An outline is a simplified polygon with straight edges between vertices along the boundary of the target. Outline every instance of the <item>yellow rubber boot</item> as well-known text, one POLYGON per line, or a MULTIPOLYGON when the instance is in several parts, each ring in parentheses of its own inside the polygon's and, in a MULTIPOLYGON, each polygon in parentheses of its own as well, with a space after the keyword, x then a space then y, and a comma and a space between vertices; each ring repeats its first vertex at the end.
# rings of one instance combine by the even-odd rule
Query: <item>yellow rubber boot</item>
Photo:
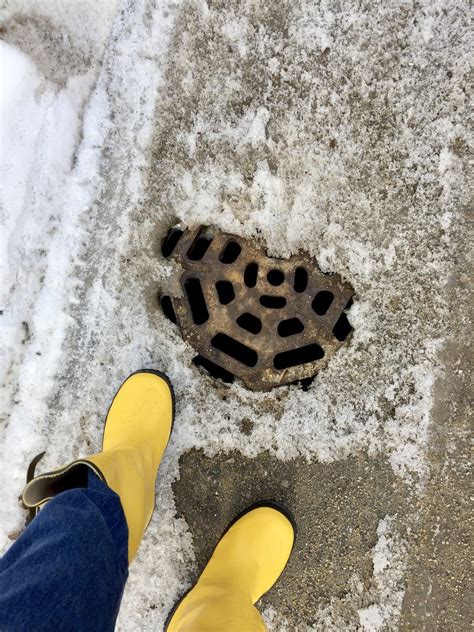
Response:
POLYGON ((166 632, 263 632, 267 629, 260 614, 254 605, 274 584, 284 569, 291 553, 295 538, 294 522, 286 511, 272 503, 251 508, 232 524, 217 545, 210 560, 194 587, 177 605, 172 613, 165 628, 166 632))
POLYGON ((119 495, 128 527, 129 537, 128 545, 129 563, 133 560, 152 515, 155 503, 155 482, 159 465, 171 433, 174 414, 174 398, 171 384, 165 375, 156 371, 144 370, 133 374, 121 385, 109 409, 104 428, 102 452, 73 462, 59 469, 38 476, 28 483, 23 492, 23 503, 28 507, 38 508, 59 493, 66 490, 85 486, 89 467, 114 491, 119 495))

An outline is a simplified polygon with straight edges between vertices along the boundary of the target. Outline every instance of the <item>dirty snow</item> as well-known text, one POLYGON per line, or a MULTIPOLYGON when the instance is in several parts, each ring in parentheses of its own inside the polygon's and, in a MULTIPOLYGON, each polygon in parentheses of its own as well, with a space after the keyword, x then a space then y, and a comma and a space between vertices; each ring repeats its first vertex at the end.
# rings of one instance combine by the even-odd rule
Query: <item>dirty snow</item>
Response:
POLYGON ((396 620, 397 615, 400 611, 404 594, 403 577, 406 564, 406 550, 404 544, 399 539, 393 528, 393 521, 391 517, 387 516, 379 522, 377 532, 378 540, 373 550, 374 582, 374 587, 377 603, 373 603, 367 607, 359 610, 359 617, 362 628, 370 632, 386 629, 396 620))
MULTIPOLYGON (((157 490, 158 507, 132 570, 119 619, 119 629, 157 629, 188 580, 186 570, 194 561, 192 541, 184 521, 176 518, 171 483, 178 475, 178 456, 194 446, 210 454, 236 448, 249 457, 269 448, 280 459, 302 456, 328 463, 362 451, 385 455, 396 473, 420 495, 429 472, 425 456, 429 436, 434 383, 438 373, 448 311, 444 291, 455 250, 456 216, 467 185, 458 155, 469 139, 463 124, 467 102, 461 83, 469 67, 466 3, 461 1, 377 4, 309 2, 253 3, 154 0, 108 2, 44 0, 32 10, 30 2, 15 0, 3 7, 1 55, 2 169, 1 369, 2 466, 1 541, 4 550, 25 519, 17 501, 27 464, 34 454, 47 448, 46 468, 98 449, 103 415, 116 387, 129 372, 146 365, 165 369, 175 384, 178 402, 176 429, 163 464, 157 490), (287 256, 301 249, 316 257, 323 271, 339 273, 353 285, 358 297, 349 315, 355 330, 350 346, 340 351, 307 392, 291 386, 261 396, 235 384, 226 390, 213 388, 189 363, 194 354, 156 308, 156 294, 173 271, 158 255, 158 241, 173 222, 213 224, 224 230, 263 240, 272 255, 287 256), (249 437, 236 430, 244 416, 257 421, 249 437)), ((348 590, 355 629, 393 629, 401 608, 405 547, 389 517, 380 522, 374 554, 374 594, 364 594, 356 576, 348 590)), ((338 629, 338 610, 331 603, 315 615, 315 629, 338 629)), ((264 614, 274 630, 286 629, 275 611, 264 614)))
MULTIPOLYGON (((404 573, 406 565, 406 548, 394 528, 394 522, 392 516, 385 516, 379 523, 377 530, 378 539, 372 551, 373 567, 373 579, 370 587, 365 590, 360 577, 354 575, 351 579, 344 596, 332 599, 330 603, 317 612, 312 626, 301 625, 301 632, 320 631, 361 630, 365 632, 375 632, 395 629, 404 594, 404 573), (354 610, 356 614, 351 625, 347 623, 347 610, 354 610)), ((273 608, 268 606, 262 613, 269 631, 287 632, 292 629, 286 619, 273 608)))

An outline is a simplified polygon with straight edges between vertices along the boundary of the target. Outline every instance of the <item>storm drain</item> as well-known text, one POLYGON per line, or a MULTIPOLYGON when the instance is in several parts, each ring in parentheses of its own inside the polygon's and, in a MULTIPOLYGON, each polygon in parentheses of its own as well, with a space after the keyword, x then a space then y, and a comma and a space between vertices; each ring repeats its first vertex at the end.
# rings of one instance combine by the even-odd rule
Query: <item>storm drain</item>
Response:
POLYGON ((186 228, 177 226, 170 229, 162 244, 162 255, 179 265, 182 272, 175 287, 170 286, 160 298, 163 313, 179 327, 183 337, 198 353, 193 362, 214 377, 230 382, 237 376, 252 390, 268 390, 279 385, 308 380, 324 367, 337 350, 346 343, 352 330, 346 314, 352 303, 353 289, 338 276, 321 273, 315 261, 309 257, 296 255, 288 259, 269 258, 260 244, 237 236, 220 232, 210 227, 186 228))

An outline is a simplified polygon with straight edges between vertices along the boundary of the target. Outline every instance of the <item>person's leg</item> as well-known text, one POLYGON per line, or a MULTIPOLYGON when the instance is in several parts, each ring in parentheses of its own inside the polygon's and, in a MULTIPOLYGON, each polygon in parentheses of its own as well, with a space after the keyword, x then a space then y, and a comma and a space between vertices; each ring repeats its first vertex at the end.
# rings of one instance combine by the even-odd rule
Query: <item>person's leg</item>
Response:
POLYGON ((24 505, 31 508, 39 507, 62 491, 77 486, 77 480, 86 465, 119 496, 124 512, 129 532, 129 563, 134 559, 143 535, 151 518, 155 503, 155 483, 159 465, 172 430, 174 415, 174 394, 168 378, 158 371, 142 370, 131 375, 120 387, 109 409, 105 423, 102 444, 102 452, 77 460, 59 469, 37 476, 25 486, 22 496, 24 505))
MULTIPOLYGON (((128 548, 126 559, 128 565, 133 560, 153 512, 155 501, 155 482, 159 465, 172 429, 174 414, 174 398, 171 384, 165 375, 151 369, 132 374, 122 385, 110 406, 104 428, 102 452, 73 462, 59 469, 37 476, 26 485, 22 495, 24 506, 32 508, 43 507, 26 531, 7 553, 1 563, 5 571, 5 599, 2 616, 5 621, 15 621, 16 613, 12 612, 29 593, 36 596, 35 605, 42 604, 43 611, 52 610, 51 620, 64 621, 64 625, 37 627, 29 624, 29 612, 25 609, 24 626, 9 628, 15 631, 53 629, 59 632, 71 630, 113 630, 126 576, 122 569, 122 543, 119 515, 125 524, 128 548), (91 626, 90 611, 105 603, 104 625, 91 626), (69 609, 77 616, 79 623, 68 627, 69 609), (111 584, 107 579, 114 564, 117 576, 111 584), (89 621, 89 627, 80 627, 83 621, 89 621), (17 589, 8 585, 15 582, 21 586, 17 589), (68 584, 60 588, 61 578, 68 584)), ((102 612, 97 619, 102 621, 102 612)))
POLYGON ((0 561, 0 629, 5 632, 42 631, 61 631, 90 632, 94 630, 113 631, 128 571, 128 531, 121 503, 117 494, 90 472, 86 488, 79 488, 61 493, 45 506, 0 561))
POLYGON ((167 632, 266 632, 266 627, 260 614, 254 605, 274 584, 284 569, 291 553, 295 539, 296 527, 293 519, 286 509, 274 503, 262 503, 249 509, 230 526, 217 545, 210 560, 195 585, 174 608, 165 627, 167 632))

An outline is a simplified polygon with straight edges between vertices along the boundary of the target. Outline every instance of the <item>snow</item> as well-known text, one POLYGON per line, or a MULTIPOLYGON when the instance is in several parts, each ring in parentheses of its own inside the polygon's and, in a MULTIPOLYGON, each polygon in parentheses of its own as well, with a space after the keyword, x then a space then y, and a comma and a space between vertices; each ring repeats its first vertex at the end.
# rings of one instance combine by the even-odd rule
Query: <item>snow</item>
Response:
POLYGON ((64 186, 78 138, 80 122, 79 112, 90 84, 90 75, 70 77, 65 87, 58 91, 40 74, 30 59, 14 47, 1 42, 3 96, 11 95, 11 100, 2 99, 2 200, 3 204, 2 249, 8 256, 3 259, 1 273, 2 333, 1 374, 3 387, 1 416, 4 420, 10 411, 9 431, 14 450, 20 447, 27 452, 31 449, 35 435, 34 419, 47 413, 46 398, 53 384, 52 379, 59 360, 65 332, 71 319, 64 311, 72 283, 63 272, 70 268, 77 237, 77 229, 73 214, 64 209, 64 186), (11 409, 12 400, 17 402, 24 387, 28 391, 27 404, 11 409), (10 379, 17 369, 17 380, 10 379), (15 422, 16 414, 21 421, 15 422))
POLYGON ((378 603, 373 603, 366 607, 360 609, 358 613, 361 626, 364 631, 371 632, 389 629, 397 619, 401 609, 404 593, 403 579, 406 562, 406 550, 404 545, 393 531, 393 520, 390 516, 386 516, 379 523, 377 531, 378 540, 373 550, 374 584, 375 591, 377 595, 378 603))
MULTIPOLYGON (((120 616, 118 629, 156 629, 187 583, 187 570, 194 562, 191 536, 184 521, 176 518, 171 483, 179 474, 178 457, 193 446, 209 455, 234 448, 251 457, 268 449, 281 460, 298 456, 329 463, 364 451, 387 458, 396 474, 420 495, 429 474, 426 458, 436 377, 439 373, 448 309, 443 291, 451 271, 458 203, 467 189, 457 152, 468 136, 463 124, 467 98, 458 84, 470 64, 464 45, 466 12, 463 2, 421 2, 414 21, 412 9, 401 2, 362 10, 357 2, 337 9, 330 3, 296 2, 290 7, 274 7, 275 21, 256 3, 245 3, 245 11, 196 0, 183 8, 178 0, 115 2, 45 0, 33 10, 27 0, 9 2, 2 18, 8 28, 1 46, 2 179, 2 250, 0 324, 2 452, 1 547, 5 549, 25 517, 17 502, 28 460, 47 447, 44 467, 51 467, 98 449, 103 415, 117 385, 130 372, 145 365, 166 369, 176 387, 178 406, 176 428, 160 473, 155 514, 131 573, 120 616), (339 273, 353 285, 358 296, 349 316, 355 330, 350 346, 341 350, 305 393, 297 387, 281 388, 263 396, 234 383, 226 400, 189 363, 194 354, 156 308, 155 294, 175 272, 156 255, 158 240, 175 221, 210 224, 266 243, 269 254, 284 257, 303 250, 312 254, 324 271, 339 273), (235 431, 243 417, 258 421, 249 437, 235 431)), ((355 609, 354 626, 373 631, 397 620, 401 606, 405 547, 390 516, 379 524, 372 593, 366 594, 355 576, 346 597, 355 609)), ((316 629, 341 629, 336 610, 331 604, 315 614, 316 629)), ((271 608, 264 614, 272 629, 285 630, 285 624, 271 608)))

